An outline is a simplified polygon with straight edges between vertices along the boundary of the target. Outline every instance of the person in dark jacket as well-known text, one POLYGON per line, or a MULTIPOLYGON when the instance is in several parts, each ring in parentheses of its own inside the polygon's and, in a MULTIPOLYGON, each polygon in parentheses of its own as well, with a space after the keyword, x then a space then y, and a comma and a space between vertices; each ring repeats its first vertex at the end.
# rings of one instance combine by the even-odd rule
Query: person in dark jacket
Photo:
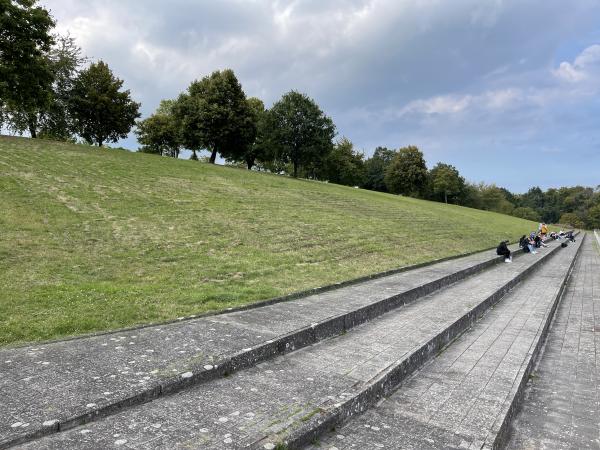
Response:
POLYGON ((528 251, 527 242, 527 240, 526 235, 524 235, 520 238, 519 243, 519 247, 523 248, 523 249, 528 251))
POLYGON ((511 253, 507 246, 508 242, 509 241, 503 241, 498 245, 497 250, 497 254, 501 256, 504 256, 505 260, 506 263, 512 262, 512 258, 511 253))

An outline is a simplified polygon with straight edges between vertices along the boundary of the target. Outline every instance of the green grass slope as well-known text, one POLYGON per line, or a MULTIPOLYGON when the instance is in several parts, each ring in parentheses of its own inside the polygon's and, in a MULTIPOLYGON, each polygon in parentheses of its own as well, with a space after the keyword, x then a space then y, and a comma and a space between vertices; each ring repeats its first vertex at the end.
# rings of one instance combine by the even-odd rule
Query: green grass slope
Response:
POLYGON ((535 227, 534 223, 498 214, 322 183, 122 151, 20 138, 0 137, 0 341, 2 345, 110 329, 220 309, 411 264, 490 247, 503 238, 515 238, 535 227))

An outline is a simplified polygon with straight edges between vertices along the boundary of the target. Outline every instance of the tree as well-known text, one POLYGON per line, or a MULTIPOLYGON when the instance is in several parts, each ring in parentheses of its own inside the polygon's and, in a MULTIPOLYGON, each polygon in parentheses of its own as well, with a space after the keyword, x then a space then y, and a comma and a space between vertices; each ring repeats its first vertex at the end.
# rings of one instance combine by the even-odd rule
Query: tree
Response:
POLYGON ((69 36, 55 36, 55 44, 44 56, 45 62, 51 70, 53 78, 52 84, 49 88, 49 101, 45 104, 38 104, 36 108, 23 111, 14 110, 9 112, 11 119, 12 129, 16 131, 21 132, 28 129, 32 137, 40 136, 47 139, 64 140, 73 140, 73 127, 68 110, 68 102, 74 81, 78 74, 79 67, 87 59, 81 56, 81 50, 75 43, 74 39, 69 36))
POLYGON ((559 220, 560 224, 564 225, 568 225, 577 228, 584 228, 584 224, 580 217, 573 213, 563 213, 559 220))
POLYGON ((359 186, 363 184, 365 175, 364 160, 363 154, 355 151, 353 143, 345 137, 342 137, 336 144, 325 160, 322 176, 331 182, 344 185, 353 186, 359 186))
POLYGON ((408 146, 410 147, 400 148, 386 170, 384 180, 388 191, 392 193, 418 197, 423 196, 427 182, 428 172, 422 152, 415 146, 408 146))
POLYGON ((586 223, 587 228, 592 229, 600 229, 600 205, 595 205, 597 206, 592 206, 588 211, 586 223))
POLYGON ((122 91, 123 81, 115 77, 106 63, 99 61, 81 72, 74 83, 69 100, 69 111, 73 119, 75 131, 88 142, 97 144, 101 147, 106 142, 115 142, 121 138, 125 138, 135 123, 135 119, 140 117, 139 108, 141 104, 134 102, 131 98, 129 90, 122 91))
POLYGON ((47 107, 51 100, 51 87, 53 80, 53 73, 44 54, 50 50, 53 40, 50 31, 54 26, 54 22, 47 10, 36 5, 37 0, 0 0, 0 107, 3 111, 3 117, 20 132, 25 128, 29 129, 31 136, 36 138, 38 125, 35 120, 37 111, 47 107), (24 117, 27 124, 23 126, 24 117))
POLYGON ((465 182, 464 178, 460 176, 459 171, 453 166, 439 162, 430 172, 430 178, 431 180, 433 193, 437 195, 443 195, 444 202, 448 204, 448 196, 454 196, 458 194, 463 190, 465 182))
POLYGON ((507 200, 505 194, 505 190, 494 185, 486 185, 482 183, 478 186, 480 192, 481 208, 485 210, 493 211, 505 214, 511 214, 514 209, 514 204, 507 200))
POLYGON ((513 216, 528 220, 535 221, 540 221, 540 217, 538 213, 533 208, 529 207, 516 207, 512 212, 513 216))
POLYGON ((366 160, 365 165, 365 178, 364 187, 367 189, 383 192, 388 192, 384 180, 385 176, 385 171, 397 152, 383 147, 377 147, 372 157, 366 160))
POLYGON ((181 147, 180 131, 174 116, 172 112, 174 103, 174 100, 163 100, 155 113, 146 119, 137 122, 135 132, 141 145, 140 152, 157 154, 171 157, 178 158, 181 147))
POLYGON ((255 118, 241 86, 231 69, 221 71, 215 71, 211 75, 191 83, 186 93, 180 95, 174 107, 174 114, 180 127, 183 146, 195 152, 205 149, 211 151, 210 163, 215 163, 217 153, 227 159, 233 159, 241 158, 255 139, 256 133, 255 118))
POLYGON ((294 91, 290 91, 282 96, 280 100, 273 105, 267 116, 268 141, 275 149, 277 158, 286 163, 291 163, 293 168, 293 176, 297 178, 299 169, 302 165, 307 169, 315 169, 331 151, 333 147, 332 141, 335 135, 335 127, 332 120, 324 114, 314 100, 310 99, 307 95, 294 91))
POLYGON ((54 78, 51 102, 48 108, 40 111, 39 117, 40 135, 46 138, 62 140, 72 139, 74 129, 72 121, 68 111, 69 99, 76 79, 79 74, 80 67, 87 61, 87 57, 81 55, 81 48, 77 46, 74 39, 68 36, 59 36, 55 38, 56 43, 47 56, 54 78))
POLYGON ((243 154, 233 161, 244 161, 248 170, 252 169, 258 160, 262 165, 272 159, 272 151, 266 137, 266 117, 267 113, 263 101, 257 98, 252 97, 247 99, 248 104, 253 118, 253 122, 256 129, 256 134, 254 140, 247 145, 243 154))
POLYGON ((545 195, 543 191, 538 187, 536 186, 531 188, 524 194, 520 196, 520 202, 522 206, 540 210, 544 208, 545 200, 545 195))

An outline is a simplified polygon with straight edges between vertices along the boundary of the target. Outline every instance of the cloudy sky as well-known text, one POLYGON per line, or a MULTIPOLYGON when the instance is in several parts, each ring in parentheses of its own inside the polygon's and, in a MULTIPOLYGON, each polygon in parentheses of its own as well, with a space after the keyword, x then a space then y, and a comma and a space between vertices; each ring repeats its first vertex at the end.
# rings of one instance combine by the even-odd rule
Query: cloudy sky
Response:
MULTIPOLYGON (((248 96, 259 96, 268 106, 292 88, 310 95, 335 122, 339 136, 346 136, 369 156, 376 146, 398 147, 416 144, 424 153, 430 167, 440 160, 455 165, 468 180, 495 183, 520 193, 535 185, 546 187, 580 184, 594 186, 600 184, 600 5, 597 0, 245 0, 41 0, 57 20, 59 31, 72 34, 87 56, 106 61, 141 103, 144 117, 152 113, 162 98, 174 98, 194 80, 220 69, 233 68, 248 96)), ((130 149, 138 148, 133 137, 119 143, 130 149)))

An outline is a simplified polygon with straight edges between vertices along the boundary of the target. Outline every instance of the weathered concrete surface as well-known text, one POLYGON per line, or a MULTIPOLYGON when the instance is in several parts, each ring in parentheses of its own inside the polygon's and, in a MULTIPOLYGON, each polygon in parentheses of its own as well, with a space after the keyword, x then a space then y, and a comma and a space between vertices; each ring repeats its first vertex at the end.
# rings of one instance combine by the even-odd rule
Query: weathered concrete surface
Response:
POLYGON ((154 397, 187 384, 245 367, 272 356, 339 333, 401 304, 440 287, 480 265, 499 260, 492 250, 436 264, 316 295, 254 309, 165 325, 42 345, 0 350, 0 444, 24 437, 51 432, 59 425, 63 428, 89 420, 101 411, 107 412, 154 397))
POLYGON ((527 368, 533 366, 532 357, 541 345, 544 327, 550 324, 552 313, 579 243, 572 244, 513 290, 470 330, 459 338, 434 360, 406 381, 396 392, 373 409, 351 421, 343 427, 325 436, 311 448, 340 449, 404 449, 489 448, 499 443, 499 432, 517 398, 520 386, 527 377, 527 368))
MULTIPOLYGON (((282 439, 350 401, 390 368, 410 359, 415 352, 437 337, 471 311, 542 258, 549 256, 550 248, 537 255, 528 255, 517 259, 511 264, 503 264, 384 315, 345 334, 260 364, 255 367, 187 389, 176 394, 134 407, 97 421, 23 445, 22 448, 44 449, 83 448, 240 448, 248 445, 260 448, 273 448, 276 439, 282 439)), ((558 248, 558 254, 549 261, 562 259, 564 250, 558 248)))
POLYGON ((600 449, 600 252, 593 239, 586 239, 572 277, 549 334, 542 358, 530 379, 521 411, 513 424, 511 441, 507 448, 516 449, 600 449))

